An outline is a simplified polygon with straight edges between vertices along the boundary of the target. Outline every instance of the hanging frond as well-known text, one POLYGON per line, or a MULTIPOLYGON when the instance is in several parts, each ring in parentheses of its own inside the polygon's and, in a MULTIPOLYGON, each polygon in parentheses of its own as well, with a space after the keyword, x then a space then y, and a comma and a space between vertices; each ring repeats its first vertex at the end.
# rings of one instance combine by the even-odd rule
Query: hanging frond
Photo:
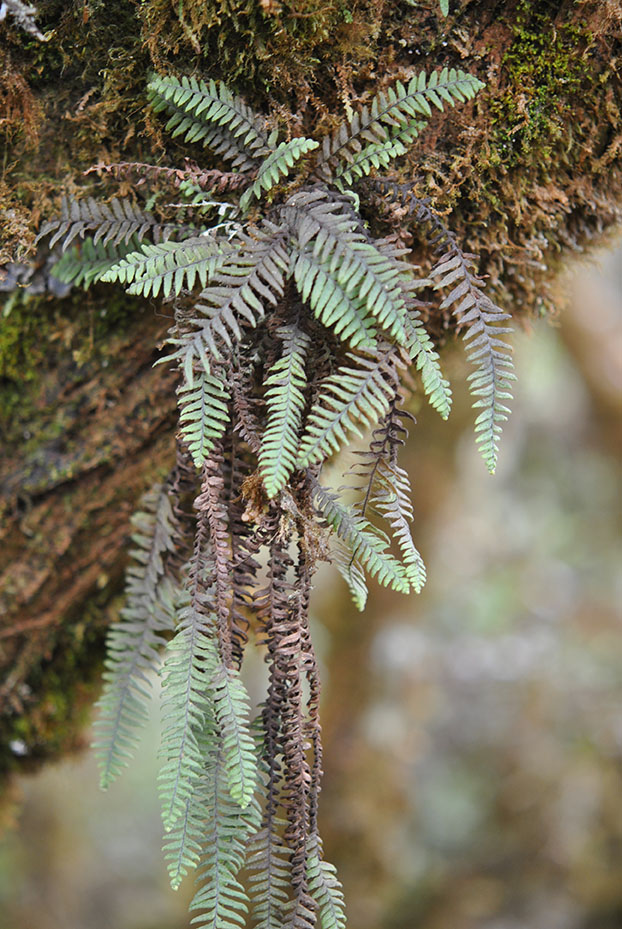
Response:
POLYGON ((321 857, 321 846, 318 840, 316 846, 308 860, 307 867, 307 875, 309 895, 316 904, 318 909, 318 924, 321 929, 345 929, 346 923, 345 902, 341 883, 338 879, 335 866, 321 857))
POLYGON ((191 454, 196 467, 201 468, 214 447, 216 441, 223 435, 230 417, 229 408, 230 393, 228 385, 222 376, 202 371, 194 374, 192 382, 183 384, 178 390, 178 402, 180 409, 179 419, 181 436, 191 454))
POLYGON ((233 246, 209 235, 200 235, 178 242, 164 242, 157 245, 143 244, 140 249, 129 254, 101 277, 103 281, 123 283, 128 293, 157 297, 161 292, 163 297, 178 296, 184 287, 189 290, 193 289, 197 279, 204 288, 208 280, 235 250, 233 246))
POLYGON ((137 745, 141 729, 147 718, 147 704, 150 698, 150 676, 159 663, 160 650, 163 644, 162 633, 173 628, 175 593, 171 581, 165 574, 165 558, 177 548, 176 525, 166 486, 158 485, 142 498, 139 510, 132 519, 134 548, 131 553, 131 562, 126 574, 126 603, 118 623, 113 624, 108 633, 103 693, 97 703, 97 717, 94 726, 94 749, 100 771, 101 787, 107 788, 127 764, 137 745))
POLYGON ((254 794, 257 778, 257 771, 254 746, 248 726, 248 718, 250 711, 249 697, 236 669, 227 668, 221 660, 214 671, 210 683, 210 689, 213 696, 215 716, 221 739, 221 750, 225 776, 230 795, 243 809, 248 806, 254 794))
POLYGON ((502 423, 507 420, 510 411, 506 403, 512 399, 511 383, 515 378, 511 356, 511 347, 499 336, 512 332, 510 327, 498 325, 511 318, 482 291, 483 282, 474 271, 475 256, 465 253, 453 243, 449 250, 440 258, 430 276, 436 279, 436 288, 452 288, 440 308, 450 307, 460 324, 467 327, 464 338, 467 343, 467 358, 478 369, 468 376, 470 393, 476 398, 473 407, 482 411, 475 420, 476 442, 490 472, 494 473, 497 462, 499 442, 502 430, 502 423))
POLYGON ((385 347, 369 357, 347 356, 357 367, 342 366, 322 384, 319 396, 309 414, 300 447, 297 466, 305 467, 312 463, 321 461, 340 448, 348 439, 348 432, 363 436, 359 424, 370 426, 379 420, 388 410, 397 388, 397 375, 398 357, 395 350, 385 347))
POLYGON ((263 191, 268 191, 278 183, 279 179, 287 175, 296 162, 305 155, 318 147, 318 142, 303 137, 299 137, 279 144, 275 150, 262 162, 252 186, 243 194, 240 200, 240 209, 246 212, 252 200, 260 197, 263 191))
POLYGON ((150 101, 155 112, 167 111, 171 114, 166 127, 173 137, 183 135, 187 142, 201 142, 204 146, 212 148, 214 153, 232 161, 234 166, 246 169, 257 166, 258 160, 273 151, 275 140, 268 136, 263 121, 240 98, 233 95, 224 84, 211 80, 206 83, 193 77, 183 76, 180 80, 172 76, 157 75, 149 84, 150 101))
POLYGON ((38 235, 37 241, 48 234, 53 233, 49 243, 50 250, 62 239, 61 247, 64 252, 77 237, 84 238, 87 233, 92 233, 92 241, 95 246, 101 241, 103 245, 117 246, 123 243, 127 245, 131 239, 140 242, 148 235, 155 243, 167 240, 172 234, 182 232, 190 228, 176 224, 159 222, 152 214, 142 210, 128 199, 113 199, 107 203, 99 203, 90 197, 79 200, 62 197, 60 216, 44 223, 38 235))
POLYGON ((168 832, 185 813, 187 804, 203 766, 203 758, 199 743, 199 735, 212 711, 208 690, 209 674, 219 660, 214 634, 213 609, 209 598, 201 589, 201 583, 198 577, 192 580, 192 591, 185 593, 179 615, 178 631, 167 647, 162 677, 162 733, 161 750, 162 766, 158 777, 164 826, 168 832))
POLYGON ((363 143, 380 144, 387 142, 390 138, 391 131, 404 126, 419 130, 422 122, 432 115, 431 104, 443 111, 445 104, 453 106, 473 98, 484 85, 476 78, 460 70, 444 68, 427 76, 425 72, 415 75, 406 86, 399 81, 385 92, 380 93, 347 123, 342 124, 332 135, 324 138, 317 166, 323 175, 330 179, 335 175, 340 161, 351 164, 363 150, 363 143))
POLYGON ((248 909, 248 897, 240 879, 240 873, 244 865, 247 845, 250 838, 260 826, 261 816, 258 804, 254 800, 244 810, 230 796, 223 758, 220 753, 213 753, 213 757, 208 757, 200 787, 204 798, 203 803, 205 818, 201 859, 197 875, 197 883, 202 884, 190 904, 190 911, 202 911, 190 921, 200 929, 241 929, 245 926, 248 909))
POLYGON ((357 559, 367 570, 371 577, 376 577, 378 582, 399 592, 408 593, 410 586, 403 567, 394 557, 387 552, 389 541, 386 535, 349 507, 340 502, 337 496, 315 482, 313 489, 313 501, 319 512, 341 540, 348 546, 352 559, 357 559))
POLYGON ((400 548, 405 575, 415 592, 419 593, 425 583, 426 573, 424 562, 413 541, 410 527, 413 517, 410 483, 407 472, 398 465, 398 450, 403 446, 408 432, 402 421, 411 416, 397 407, 396 397, 387 414, 374 432, 368 451, 356 452, 357 461, 348 473, 363 479, 363 501, 357 508, 363 517, 371 507, 388 522, 392 530, 392 536, 400 548))
POLYGON ((268 498, 274 497, 285 485, 295 467, 300 429, 305 401, 304 393, 307 381, 305 369, 305 358, 310 339, 296 325, 280 329, 278 334, 282 341, 283 354, 272 366, 265 381, 266 385, 267 420, 259 455, 259 464, 268 498))
POLYGON ((87 237, 79 245, 75 245, 65 252, 54 265, 52 270, 53 276, 64 283, 82 287, 86 289, 95 283, 103 279, 105 275, 129 254, 138 247, 138 242, 132 239, 126 244, 115 245, 111 244, 105 245, 101 242, 95 245, 92 238, 87 237))
POLYGON ((284 844, 278 832, 284 826, 283 822, 274 818, 268 827, 264 827, 253 837, 249 845, 247 864, 250 873, 249 884, 249 895, 251 900, 254 929, 282 929, 289 896, 289 890, 291 878, 291 870, 289 862, 289 850, 284 844))
POLYGON ((185 876, 199 866, 203 852, 206 811, 206 794, 204 781, 208 766, 213 763, 214 756, 218 753, 220 741, 211 709, 207 703, 202 728, 195 733, 203 761, 203 768, 199 777, 195 779, 191 791, 187 793, 182 812, 167 833, 162 847, 172 889, 177 890, 185 876))

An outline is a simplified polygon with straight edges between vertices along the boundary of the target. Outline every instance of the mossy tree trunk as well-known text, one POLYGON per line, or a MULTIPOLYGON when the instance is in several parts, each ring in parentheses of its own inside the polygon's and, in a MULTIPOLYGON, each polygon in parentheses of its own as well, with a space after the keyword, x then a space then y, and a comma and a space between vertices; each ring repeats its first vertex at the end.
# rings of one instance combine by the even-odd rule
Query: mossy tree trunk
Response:
MULTIPOLYGON (((146 109, 145 86, 152 69, 222 78, 261 109, 275 113, 291 132, 323 133, 376 90, 421 69, 459 65, 488 84, 474 105, 436 120, 400 170, 403 177, 417 177, 421 196, 430 196, 469 250, 477 253, 500 302, 517 316, 547 312, 551 305, 548 288, 565 257, 599 239, 619 223, 622 201, 620 102, 622 98, 621 0, 450 0, 450 17, 441 17, 439 0, 190 0, 180 5, 169 0, 40 1, 38 23, 48 42, 18 30, 8 17, 0 26, 0 126, 5 148, 0 179, 0 262, 30 262, 29 269, 10 266, 0 328, 0 425, 3 435, 0 486, 2 512, 0 586, 0 772, 73 746, 100 662, 103 630, 116 609, 130 516, 138 495, 171 464, 174 429, 174 381, 164 367, 152 368, 171 315, 168 307, 133 300, 106 286, 60 299, 46 291, 46 260, 32 245, 39 219, 56 211, 61 193, 86 188, 89 194, 106 196, 118 191, 118 183, 82 173, 94 163, 124 160, 179 165, 186 155, 204 164, 207 154, 165 145, 160 126, 146 109), (18 277, 31 282, 29 291, 11 287, 18 277)), ((429 321, 440 343, 449 335, 442 315, 429 321)), ((421 252, 416 228, 405 237, 421 252)))

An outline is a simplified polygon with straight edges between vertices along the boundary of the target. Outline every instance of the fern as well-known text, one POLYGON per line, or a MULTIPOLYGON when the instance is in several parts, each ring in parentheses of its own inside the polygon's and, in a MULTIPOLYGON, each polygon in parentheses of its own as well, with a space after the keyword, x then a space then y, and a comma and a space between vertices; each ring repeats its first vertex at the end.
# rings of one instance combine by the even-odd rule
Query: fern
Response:
POLYGON ((116 245, 99 243, 95 244, 92 238, 86 237, 79 247, 75 246, 65 253, 55 265, 53 270, 54 276, 63 282, 88 289, 91 285, 103 279, 106 274, 135 249, 138 243, 132 240, 125 244, 116 245))
POLYGON ((253 838, 249 844, 247 863, 250 872, 249 893, 252 905, 252 912, 254 929, 282 929, 288 902, 291 871, 289 864, 289 852, 276 830, 285 823, 277 821, 271 823, 271 828, 262 828, 253 838))
POLYGON ((453 287, 440 307, 451 307, 461 325, 466 325, 467 357, 478 369, 468 377, 470 391, 475 398, 474 407, 482 410, 475 422, 476 442, 490 472, 495 473, 502 425, 510 411, 505 402, 512 399, 511 381, 515 379, 509 346, 499 337, 513 330, 498 324, 510 318, 481 289, 482 280, 473 273, 474 257, 454 247, 443 255, 430 275, 437 279, 437 288, 453 287))
POLYGON ((376 577, 380 583, 402 593, 409 592, 409 585, 403 566, 387 552, 389 541, 386 536, 353 510, 340 502, 337 497, 318 484, 314 488, 314 503, 328 524, 349 549, 352 557, 361 563, 367 570, 371 577, 376 577))
POLYGON ((201 468, 214 447, 216 440, 224 434, 230 417, 228 408, 229 394, 226 382, 221 377, 203 371, 193 376, 191 383, 185 383, 178 390, 180 433, 190 452, 197 468, 201 468))
POLYGON ((374 175, 408 152, 433 112, 471 100, 483 84, 465 72, 446 68, 388 88, 320 143, 302 136, 278 143, 278 132, 220 82, 157 75, 148 87, 153 109, 168 116, 167 128, 174 136, 204 145, 238 171, 121 164, 178 186, 195 225, 165 223, 127 200, 63 202, 60 216, 41 228, 61 254, 56 270, 63 280, 86 286, 98 280, 121 284, 131 294, 174 301, 174 322, 163 362, 178 368, 179 449, 173 513, 166 489, 148 501, 137 526, 135 564, 128 572, 128 601, 119 626, 112 630, 97 744, 104 783, 116 776, 133 750, 145 711, 149 670, 157 664, 163 635, 175 632, 166 648, 162 678, 163 725, 159 785, 166 833, 164 852, 173 888, 193 869, 200 885, 192 903, 193 923, 205 929, 241 929, 251 906, 257 929, 345 929, 344 897, 333 866, 324 860, 316 820, 322 768, 319 673, 309 629, 309 603, 314 566, 330 539, 336 563, 361 610, 367 598, 366 574, 398 592, 419 591, 426 571, 411 534, 410 480, 396 459, 406 433, 398 403, 416 371, 430 403, 446 419, 452 396, 427 326, 431 280, 420 278, 394 239, 373 236, 383 218, 369 208, 374 191, 405 206, 405 213, 433 229, 433 244, 442 254, 431 274, 434 287, 451 289, 441 306, 468 330, 469 356, 479 367, 469 382, 479 407, 478 442, 490 468, 494 467, 511 372, 507 346, 499 339, 506 316, 484 294, 472 259, 406 184, 381 181, 374 175), (361 437, 374 427, 371 444, 354 471, 363 481, 362 498, 351 504, 318 483, 322 465, 354 435, 361 437), (255 746, 241 668, 250 623, 257 628, 269 666, 267 697, 254 731, 262 734, 255 746), (180 586, 177 547, 192 540, 194 550, 180 586), (249 897, 242 879, 248 847, 249 897), (225 199, 215 202, 204 195, 216 187, 225 199))
POLYGON ((310 412, 302 439, 297 463, 299 467, 304 467, 315 461, 320 461, 338 449, 348 440, 348 432, 363 436, 358 424, 371 425, 386 413, 396 389, 395 354, 390 350, 384 350, 374 356, 367 358, 350 355, 351 360, 358 363, 358 367, 342 366, 324 383, 319 397, 310 412))
POLYGON ((262 122, 242 100, 232 94, 224 84, 212 80, 206 83, 197 79, 184 77, 180 81, 170 76, 156 76, 149 85, 150 99, 155 112, 166 110, 171 114, 167 127, 176 136, 185 134, 185 140, 189 142, 201 141, 205 146, 209 145, 216 154, 232 160, 235 167, 254 167, 258 159, 268 154, 274 149, 274 142, 268 135, 262 122))
POLYGON ((204 288, 208 279, 231 253, 232 248, 208 236, 192 237, 181 242, 166 242, 156 245, 144 245, 141 250, 132 252, 101 276, 101 280, 109 282, 119 282, 126 285, 128 293, 157 297, 161 293, 163 297, 178 296, 184 287, 191 291, 198 279, 204 288))
MULTIPOLYGON (((318 166, 324 176, 332 178, 339 170, 339 162, 353 163, 359 154, 365 141, 378 145, 387 142, 394 127, 408 127, 419 131, 421 122, 432 115, 430 103, 442 111, 445 103, 452 106, 473 98, 484 85, 474 77, 460 70, 444 68, 441 72, 433 72, 428 77, 424 71, 413 77, 406 87, 399 80, 394 87, 377 95, 368 107, 364 107, 360 113, 355 113, 349 124, 344 124, 331 136, 327 136, 323 141, 318 166)), ((367 174, 374 165, 370 158, 359 162, 362 173, 367 174)))
POLYGON ((357 314, 362 307, 400 344, 405 344, 407 338, 404 323, 405 310, 398 282, 399 268, 368 241, 339 203, 334 203, 320 191, 294 195, 285 205, 285 211, 291 215, 297 236, 300 256, 294 270, 294 276, 303 300, 309 300, 314 312, 328 325, 333 325, 338 335, 347 326, 363 329, 363 335, 357 341, 369 340, 369 329, 357 314))
POLYGON ((100 771, 101 786, 106 789, 127 764, 137 745, 140 729, 147 719, 147 702, 150 696, 150 673, 159 663, 159 651, 163 641, 161 634, 173 627, 174 601, 173 585, 165 573, 165 556, 175 551, 177 544, 174 518, 166 487, 157 486, 141 500, 141 508, 133 518, 135 548, 130 552, 133 562, 126 572, 126 603, 119 622, 111 627, 108 634, 106 667, 103 692, 97 704, 98 715, 94 728, 95 733, 94 748, 100 771))
POLYGON ((168 647, 164 664, 162 685, 163 709, 161 756, 163 762, 159 776, 163 823, 169 831, 183 815, 203 766, 202 754, 199 745, 199 735, 211 711, 207 687, 208 673, 215 663, 216 649, 209 601, 200 589, 199 580, 195 579, 193 593, 186 595, 180 613, 178 631, 168 647))
POLYGON ((242 809, 246 809, 254 796, 257 775, 254 748, 248 727, 247 720, 250 710, 248 695, 236 669, 227 668, 221 661, 214 670, 210 684, 213 696, 215 716, 222 742, 221 752, 223 759, 225 776, 229 792, 232 798, 242 809))
POLYGON ((248 912, 248 896, 240 880, 240 872, 244 865, 247 843, 260 825, 260 812, 257 803, 252 803, 244 810, 230 797, 222 754, 213 750, 207 761, 207 765, 200 788, 203 794, 203 804, 206 820, 201 859, 196 881, 203 884, 196 893, 190 905, 190 911, 202 910, 190 923, 202 929, 238 929, 246 924, 246 916, 248 912))
POLYGON ((262 191, 268 191, 277 184, 280 178, 285 176, 298 160, 319 146, 316 141, 303 138, 295 138, 288 142, 283 142, 262 162, 254 182, 240 199, 240 209, 245 211, 253 198, 258 198, 262 191))
POLYGON ((307 865, 307 876, 309 887, 309 894, 316 904, 318 908, 319 926, 323 929, 345 929, 346 923, 345 905, 342 888, 337 876, 335 867, 329 862, 322 859, 320 849, 316 849, 309 859, 307 865))
POLYGON ((309 339, 297 326, 281 329, 279 334, 283 344, 283 356, 273 364, 266 380, 267 389, 266 394, 268 416, 259 457, 259 463, 267 495, 272 498, 285 486, 295 467, 299 432, 305 400, 306 375, 304 365, 309 339))
POLYGON ((101 241, 103 245, 119 246, 122 242, 127 245, 132 239, 141 242, 147 235, 157 242, 161 240, 165 241, 174 233, 185 231, 185 227, 177 224, 161 224, 153 215, 142 210, 127 199, 114 199, 107 203, 100 204, 91 197, 77 201, 66 198, 62 200, 60 216, 43 224, 37 239, 53 232, 49 244, 51 249, 62 239, 62 249, 66 250, 77 237, 84 238, 87 232, 93 232, 92 241, 95 246, 101 241))

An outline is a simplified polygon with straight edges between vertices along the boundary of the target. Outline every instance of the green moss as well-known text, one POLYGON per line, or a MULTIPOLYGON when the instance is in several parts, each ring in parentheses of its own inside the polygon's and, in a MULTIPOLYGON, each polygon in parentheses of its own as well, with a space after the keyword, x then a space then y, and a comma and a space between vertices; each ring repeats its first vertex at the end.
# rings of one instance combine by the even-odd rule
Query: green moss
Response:
MULTIPOLYGON (((101 285, 86 294, 76 289, 64 300, 57 300, 50 296, 30 296, 23 290, 15 291, 0 304, 0 426, 7 449, 17 442, 25 455, 61 434, 67 424, 44 396, 46 373, 57 365, 63 367, 65 386, 83 379, 97 366, 107 363, 106 355, 111 349, 110 335, 123 333, 145 307, 143 300, 129 296, 116 288, 101 285)), ((70 405, 63 405, 64 414, 71 415, 70 405)))
POLYGON ((489 164, 493 167, 500 164, 514 165, 532 156, 543 162, 551 155, 553 148, 568 135, 568 120, 572 111, 573 95, 579 92, 589 77, 588 61, 576 49, 589 47, 591 36, 583 23, 554 24, 548 12, 533 12, 533 2, 523 2, 517 19, 512 26, 513 40, 502 61, 509 87, 507 93, 491 103, 494 132, 489 164))

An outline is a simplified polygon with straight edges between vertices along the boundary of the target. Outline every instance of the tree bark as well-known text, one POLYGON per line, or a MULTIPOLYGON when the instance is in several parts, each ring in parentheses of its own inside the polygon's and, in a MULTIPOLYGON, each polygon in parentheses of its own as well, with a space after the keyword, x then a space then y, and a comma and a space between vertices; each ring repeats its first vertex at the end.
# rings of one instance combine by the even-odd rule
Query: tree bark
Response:
MULTIPOLYGON (((37 23, 47 43, 19 30, 9 17, 0 26, 0 126, 5 148, 0 185, 0 262, 22 260, 8 269, 0 341, 0 425, 4 437, 0 471, 2 509, 0 601, 0 773, 75 745, 100 662, 103 631, 116 610, 131 512, 139 495, 171 463, 175 417, 174 381, 165 366, 151 367, 168 324, 168 309, 131 299, 108 287, 59 299, 47 291, 47 259, 32 246, 38 220, 55 212, 62 192, 109 196, 118 191, 118 183, 81 175, 95 162, 125 160, 180 164, 186 155, 206 164, 206 152, 172 145, 146 107, 145 88, 151 69, 221 78, 257 107, 274 113, 292 131, 319 137, 376 91, 425 68, 462 67, 487 82, 474 104, 435 118, 399 171, 401 178, 416 177, 421 195, 431 197, 468 250, 477 253, 499 301, 517 317, 551 311, 549 285, 568 255, 584 250, 619 226, 622 202, 620 102, 622 98, 622 3, 617 0, 451 0, 449 18, 442 18, 438 0, 378 0, 278 2, 270 0, 191 0, 182 6, 163 0, 83 0, 79 3, 41 0, 37 23), (11 287, 19 277, 31 283, 30 292, 11 287)), ((447 337, 450 321, 440 313, 428 321, 440 344, 447 337)), ((407 233, 422 261, 426 258, 422 236, 413 228, 407 233)))

